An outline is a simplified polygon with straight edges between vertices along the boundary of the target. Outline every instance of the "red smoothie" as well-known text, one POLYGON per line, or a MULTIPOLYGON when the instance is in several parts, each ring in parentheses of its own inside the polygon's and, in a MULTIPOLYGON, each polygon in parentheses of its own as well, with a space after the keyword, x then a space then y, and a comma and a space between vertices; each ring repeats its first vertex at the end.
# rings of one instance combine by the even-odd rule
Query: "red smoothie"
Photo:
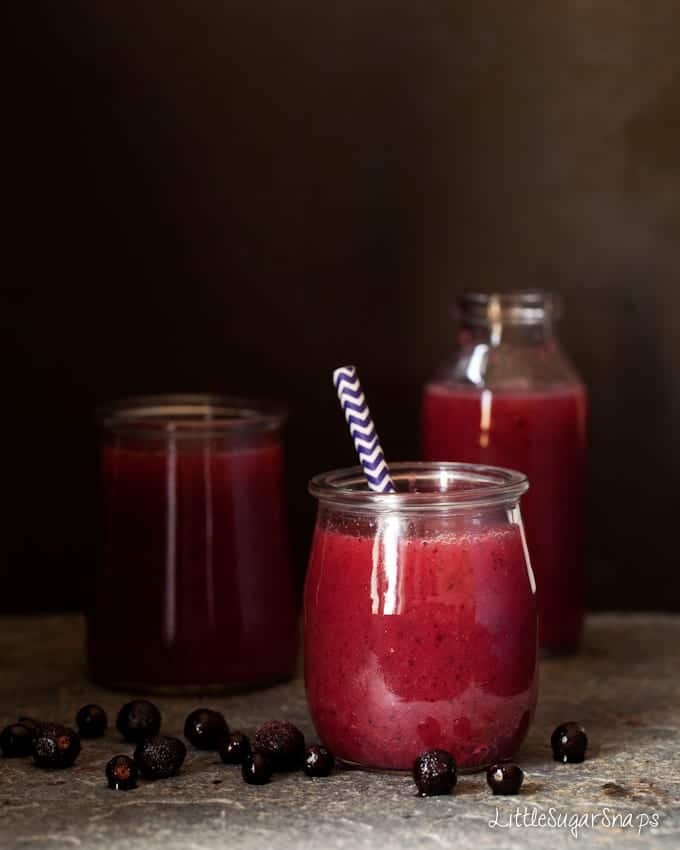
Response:
POLYGON ((241 448, 217 439, 127 440, 102 447, 103 539, 95 602, 89 618, 89 661, 94 676, 98 681, 135 687, 230 686, 238 687, 275 681, 293 674, 296 646, 296 612, 283 509, 281 448, 278 441, 265 433, 241 448))
POLYGON ((495 465, 521 470, 529 479, 530 489, 521 503, 532 566, 536 574, 541 646, 554 650, 573 649, 579 642, 583 612, 584 459, 585 455, 586 397, 582 384, 574 383, 535 391, 478 389, 432 383, 425 390, 423 406, 424 457, 429 461, 462 461, 495 465))
POLYGON ((428 532, 427 519, 407 523, 404 517, 353 520, 347 517, 342 521, 321 521, 315 533, 305 591, 305 675, 309 708, 320 739, 346 762, 378 768, 411 769, 415 756, 432 747, 450 750, 461 769, 476 769, 514 754, 528 730, 536 702, 536 611, 519 530, 515 524, 481 527, 479 517, 445 531, 440 523, 428 532))

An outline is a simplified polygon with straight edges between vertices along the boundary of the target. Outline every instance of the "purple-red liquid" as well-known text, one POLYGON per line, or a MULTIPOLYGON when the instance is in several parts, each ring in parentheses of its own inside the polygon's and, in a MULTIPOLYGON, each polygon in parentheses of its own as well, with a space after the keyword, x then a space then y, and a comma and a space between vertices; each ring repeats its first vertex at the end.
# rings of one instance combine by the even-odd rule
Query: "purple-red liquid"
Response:
POLYGON ((232 448, 216 440, 177 440, 173 443, 126 440, 124 446, 104 445, 102 457, 103 514, 103 546, 95 602, 89 618, 89 659, 94 678, 105 683, 135 686, 209 686, 245 687, 279 680, 293 673, 296 648, 296 610, 283 507, 281 449, 278 442, 264 436, 253 446, 232 448))
POLYGON ((305 677, 309 708, 319 736, 341 760, 374 768, 411 769, 415 757, 426 749, 442 748, 452 753, 461 769, 475 769, 514 754, 528 730, 536 701, 536 605, 528 577, 521 537, 516 525, 467 531, 400 536, 387 526, 377 535, 363 524, 316 528, 305 592, 305 677))
POLYGON ((582 627, 584 586, 583 570, 584 480, 586 397, 584 389, 578 384, 534 392, 461 389, 441 384, 431 384, 425 390, 423 411, 424 457, 432 461, 464 461, 518 469, 528 476, 530 489, 521 502, 530 555, 537 582, 540 645, 555 650, 568 650, 578 646, 582 627))

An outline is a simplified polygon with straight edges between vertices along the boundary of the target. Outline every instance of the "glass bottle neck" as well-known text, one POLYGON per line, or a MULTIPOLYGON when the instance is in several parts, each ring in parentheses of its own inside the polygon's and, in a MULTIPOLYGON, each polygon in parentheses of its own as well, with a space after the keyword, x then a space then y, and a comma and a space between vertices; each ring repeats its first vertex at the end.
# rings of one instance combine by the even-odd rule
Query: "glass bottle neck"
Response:
POLYGON ((538 290, 496 294, 467 293, 458 300, 458 325, 453 355, 438 371, 435 382, 452 386, 490 388, 496 391, 533 391, 580 382, 578 374, 561 348, 555 330, 556 319, 559 315, 559 302, 554 295, 538 290))
POLYGON ((559 304, 556 297, 550 293, 534 290, 506 293, 466 293, 458 299, 458 315, 463 336, 468 340, 485 343, 492 347, 507 344, 548 346, 557 344, 554 328, 556 319, 559 315, 559 304))

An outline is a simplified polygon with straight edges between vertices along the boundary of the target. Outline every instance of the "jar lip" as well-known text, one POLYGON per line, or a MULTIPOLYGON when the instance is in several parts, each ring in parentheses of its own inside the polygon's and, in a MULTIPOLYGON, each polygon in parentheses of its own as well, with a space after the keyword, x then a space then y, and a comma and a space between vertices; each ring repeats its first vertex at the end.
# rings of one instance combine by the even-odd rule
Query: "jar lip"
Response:
POLYGON ((281 406, 266 401, 216 394, 152 394, 125 397, 103 404, 96 409, 95 416, 100 427, 107 430, 130 432, 141 435, 156 435, 172 432, 179 436, 198 436, 247 431, 265 431, 278 429, 286 421, 286 412, 281 406))
POLYGON ((416 461, 391 463, 389 470, 398 492, 383 494, 370 491, 360 466, 339 469, 317 475, 309 483, 309 492, 323 502, 357 508, 381 511, 467 509, 515 504, 530 486, 526 475, 515 470, 469 463, 416 461), (417 489, 429 483, 435 486, 431 489, 417 489))
POLYGON ((528 324, 544 322, 548 319, 559 319, 562 314, 562 300, 558 293, 538 288, 510 290, 503 292, 488 292, 472 290, 466 291, 457 298, 457 313, 465 321, 486 324, 497 322, 528 324))

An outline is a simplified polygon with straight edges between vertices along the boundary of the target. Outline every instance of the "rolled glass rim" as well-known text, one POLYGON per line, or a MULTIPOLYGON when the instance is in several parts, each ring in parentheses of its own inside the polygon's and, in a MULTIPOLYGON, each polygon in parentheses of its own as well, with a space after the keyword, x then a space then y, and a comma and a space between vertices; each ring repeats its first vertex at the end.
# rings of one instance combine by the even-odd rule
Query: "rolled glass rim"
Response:
POLYGON ((464 321, 475 324, 491 324, 495 322, 522 324, 533 324, 561 318, 563 310, 562 297, 556 292, 539 288, 528 288, 514 290, 498 291, 466 290, 457 299, 457 314, 464 321))
POLYGON ((391 477, 397 486, 404 481, 427 478, 438 481, 440 489, 429 491, 400 491, 389 493, 379 493, 369 490, 361 466, 341 468, 314 476, 308 484, 309 493, 323 503, 371 512, 411 512, 475 510, 489 507, 514 506, 529 488, 529 481, 524 473, 508 468, 469 463, 453 462, 405 461, 390 464, 391 477), (477 486, 446 490, 442 488, 457 481, 477 486))
POLYGON ((265 400, 227 395, 205 393, 181 394, 148 394, 123 397, 104 404, 96 408, 95 417, 100 428, 107 431, 153 437, 171 435, 191 438, 239 433, 249 433, 275 431, 285 423, 288 415, 282 406, 265 400))

